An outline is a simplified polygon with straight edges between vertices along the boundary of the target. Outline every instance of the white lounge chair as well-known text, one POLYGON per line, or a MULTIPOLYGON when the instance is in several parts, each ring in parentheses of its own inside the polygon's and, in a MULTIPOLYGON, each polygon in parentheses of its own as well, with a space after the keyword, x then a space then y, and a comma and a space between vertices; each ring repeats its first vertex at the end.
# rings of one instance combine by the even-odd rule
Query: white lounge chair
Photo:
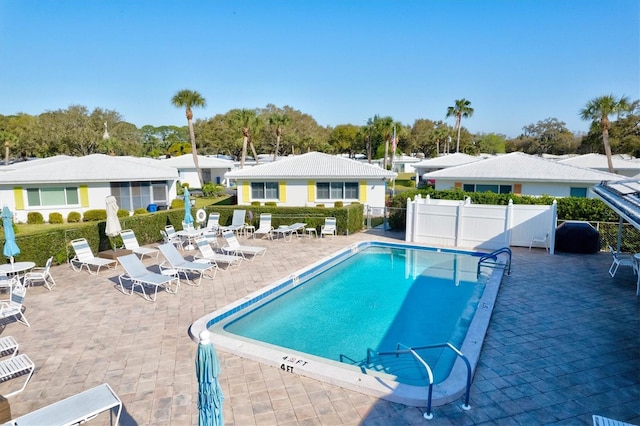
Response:
POLYGON ((336 234, 337 236, 337 230, 336 226, 337 220, 335 217, 326 217, 325 220, 325 224, 321 226, 321 230, 320 235, 321 239, 324 235, 332 235, 332 239, 336 234))
POLYGON ((167 260, 159 265, 161 270, 174 269, 178 274, 182 273, 185 277, 187 284, 192 285, 199 286, 203 277, 210 279, 214 279, 217 269, 216 264, 197 262, 188 261, 182 257, 173 244, 163 244, 158 247, 166 259, 167 260), (190 273, 194 273, 200 275, 197 284, 192 284, 188 275, 190 273))
POLYGON ((271 224, 272 220, 272 216, 269 212, 260 214, 259 227, 253 233, 254 240, 258 234, 262 237, 267 236, 272 240, 272 233, 273 227, 271 224))
POLYGON ((306 224, 304 223, 295 223, 291 225, 282 225, 277 228, 272 228, 272 235, 276 233, 276 238, 282 236, 285 241, 291 241, 294 234, 298 237, 300 236, 300 232, 304 231, 306 224))
POLYGON ((107 259, 95 257, 86 239, 82 238, 71 241, 71 244, 75 252, 76 256, 70 260, 70 264, 75 271, 81 271, 83 267, 86 267, 89 273, 94 275, 98 274, 102 266, 106 266, 110 269, 115 269, 117 262, 116 260, 107 259), (94 273, 91 269, 92 265, 97 268, 94 273))
POLYGON ((211 232, 215 232, 218 233, 220 225, 219 224, 220 213, 215 212, 209 214, 206 226, 207 230, 211 232))
POLYGON ((148 270, 141 261, 135 254, 126 255, 118 257, 118 260, 123 267, 125 272, 118 277, 121 289, 124 294, 132 295, 136 286, 141 289, 143 297, 147 300, 152 301, 156 301, 157 292, 159 287, 163 287, 168 293, 176 293, 179 286, 179 279, 175 276, 159 274, 148 270), (123 281, 131 281, 131 292, 127 293, 124 287, 123 281), (151 287, 153 290, 153 294, 146 295, 145 287, 151 287), (175 280, 175 290, 170 286, 175 280))
POLYGON ((237 256, 242 256, 246 260, 253 260, 256 256, 260 254, 264 255, 267 249, 263 247, 252 246, 248 246, 240 245, 235 234, 231 231, 223 231, 223 236, 228 246, 222 247, 222 250, 227 253, 233 254, 237 256), (250 258, 247 258, 247 254, 251 256, 250 258))
POLYGON ((176 247, 181 249, 182 251, 184 247, 183 245, 183 241, 182 237, 178 234, 177 234, 173 225, 166 225, 164 229, 165 234, 166 233, 168 241, 175 245, 176 247))
POLYGON ((115 418, 111 424, 118 426, 122 408, 122 403, 118 396, 108 384, 104 383, 91 389, 89 389, 16 418, 5 424, 10 426, 59 425, 76 425, 83 424, 99 415, 101 413, 112 410, 117 408, 115 418))
POLYGON ((530 242, 529 249, 530 251, 532 247, 532 246, 537 243, 543 244, 547 252, 549 252, 549 233, 545 233, 547 234, 543 236, 533 236, 530 242))
POLYGON ((135 234, 133 230, 128 229, 120 231, 120 235, 124 243, 124 247, 128 250, 130 250, 139 255, 141 260, 145 255, 153 256, 157 258, 160 252, 156 249, 148 247, 141 247, 138 242, 135 234))
POLYGON ((227 270, 230 266, 239 265, 243 258, 239 256, 228 254, 218 253, 213 250, 207 239, 203 237, 204 238, 199 238, 195 241, 200 253, 194 256, 195 261, 203 260, 217 265, 219 269, 227 270), (226 268, 221 268, 219 264, 225 264, 226 268))
POLYGON ((13 286, 9 301, 0 303, 0 319, 3 319, 13 317, 19 322, 28 327, 31 327, 23 312, 23 304, 27 289, 19 283, 13 286))
MULTIPOLYGON (((8 380, 22 376, 27 375, 26 379, 21 388, 12 392, 2 395, 7 398, 23 391, 33 375, 36 366, 26 354, 20 354, 10 358, 0 361, 0 382, 4 382, 8 380)), ((18 423, 12 420, 12 425, 21 425, 24 423, 18 423)), ((47 422, 41 424, 51 424, 53 423, 47 422)))
POLYGON ((47 261, 44 267, 36 267, 31 270, 25 274, 23 279, 25 286, 31 285, 35 282, 41 281, 48 290, 51 291, 52 287, 56 285, 54 280, 50 273, 50 268, 54 257, 50 257, 47 261))
POLYGON ((221 232, 232 231, 237 234, 242 233, 246 225, 245 219, 246 215, 246 210, 234 210, 231 225, 225 226, 221 226, 220 229, 221 232))
POLYGON ((168 243, 172 244, 177 248, 181 249, 183 248, 181 239, 176 235, 176 238, 169 238, 169 237, 165 230, 160 230, 161 235, 163 240, 163 243, 168 243))
POLYGON ((632 255, 627 254, 623 254, 616 252, 609 244, 608 248, 612 255, 613 259, 612 263, 609 270, 609 274, 614 277, 618 270, 619 266, 628 266, 632 268, 635 274, 636 271, 634 265, 634 260, 632 255))

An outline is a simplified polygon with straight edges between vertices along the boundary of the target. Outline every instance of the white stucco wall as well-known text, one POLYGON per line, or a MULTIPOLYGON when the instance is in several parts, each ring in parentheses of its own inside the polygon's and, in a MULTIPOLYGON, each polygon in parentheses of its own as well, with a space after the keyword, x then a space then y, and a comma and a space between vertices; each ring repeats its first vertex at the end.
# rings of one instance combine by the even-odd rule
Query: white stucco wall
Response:
MULTIPOLYGON (((191 169, 178 169, 180 183, 188 183, 190 188, 202 188, 195 168, 191 169)), ((225 179, 224 175, 229 169, 203 169, 203 171, 210 171, 211 175, 211 182, 215 184, 218 183, 217 177, 219 179, 219 184, 225 184, 225 179)), ((205 177, 205 183, 209 182, 205 177)))

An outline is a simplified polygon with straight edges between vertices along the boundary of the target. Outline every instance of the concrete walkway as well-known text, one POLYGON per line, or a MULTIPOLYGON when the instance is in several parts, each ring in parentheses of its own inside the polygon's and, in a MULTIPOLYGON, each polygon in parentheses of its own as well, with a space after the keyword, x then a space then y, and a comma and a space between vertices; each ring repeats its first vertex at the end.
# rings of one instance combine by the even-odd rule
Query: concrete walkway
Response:
MULTIPOLYGON (((423 409, 388 402, 220 352, 225 424, 234 425, 391 425, 414 424, 451 425, 490 424, 591 424, 592 413, 640 424, 640 347, 639 300, 635 295, 635 277, 630 268, 622 268, 614 280, 609 276, 610 254, 549 256, 542 250, 514 249, 512 276, 504 278, 471 390, 471 411, 463 411, 457 403, 434 408, 435 419, 427 421, 422 418, 423 409)), ((200 288, 183 284, 176 295, 160 292, 155 303, 121 293, 116 287, 119 271, 105 271, 96 276, 73 271, 65 264, 51 270, 57 284, 51 292, 39 285, 28 289, 25 304, 31 329, 9 320, 0 324, 0 336, 13 336, 38 367, 25 391, 9 399, 11 413, 16 417, 107 381, 124 402, 121 425, 197 425, 198 412, 194 359, 196 347, 187 334, 188 327, 195 320, 356 241, 372 239, 395 240, 400 236, 376 231, 320 240, 303 238, 286 241, 250 240, 250 244, 268 247, 266 255, 236 268, 219 272, 214 280, 204 280, 200 288)), ((109 415, 103 414, 90 423, 96 425, 109 424, 109 415)), ((0 393, 5 393, 21 379, 0 384, 0 393)), ((144 259, 148 266, 159 263, 161 259, 144 259)))

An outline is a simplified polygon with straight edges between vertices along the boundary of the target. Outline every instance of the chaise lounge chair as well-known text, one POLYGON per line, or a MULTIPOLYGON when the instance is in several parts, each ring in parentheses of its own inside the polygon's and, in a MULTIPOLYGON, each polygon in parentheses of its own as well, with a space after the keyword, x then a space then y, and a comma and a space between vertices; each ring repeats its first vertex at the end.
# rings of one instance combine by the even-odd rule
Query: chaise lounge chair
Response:
POLYGON ((320 235, 321 239, 324 235, 332 235, 332 239, 337 234, 337 230, 336 226, 337 220, 335 217, 328 217, 326 218, 325 219, 325 224, 321 226, 321 230, 320 235))
POLYGON ((89 273, 94 275, 98 274, 102 266, 106 266, 110 269, 115 269, 118 261, 114 260, 95 257, 85 237, 71 241, 71 244, 76 254, 76 256, 69 261, 74 271, 81 271, 83 267, 86 267, 89 273), (96 267, 96 271, 94 273, 91 269, 92 266, 96 267))
POLYGON ((214 279, 217 269, 217 264, 188 261, 182 257, 173 244, 163 244, 158 247, 162 253, 166 260, 166 261, 160 264, 161 270, 173 269, 178 274, 182 273, 189 285, 199 286, 203 277, 210 279, 214 279), (188 275, 190 273, 194 273, 200 275, 197 284, 192 284, 188 275))
POLYGON ((219 227, 221 232, 229 231, 233 231, 237 234, 241 233, 247 225, 245 221, 246 210, 234 210, 231 225, 219 227))
POLYGON ((125 272, 118 277, 121 289, 124 294, 132 295, 137 285, 141 290, 144 298, 152 302, 156 300, 157 292, 159 287, 163 287, 167 292, 175 294, 179 286, 179 279, 175 276, 159 274, 148 270, 141 261, 135 254, 126 255, 118 257, 118 260, 123 267, 125 272), (128 294, 124 287, 123 281, 131 281, 131 292, 128 294), (145 287, 150 287, 154 290, 153 294, 145 292, 145 287), (175 290, 171 288, 171 283, 175 280, 175 290))
POLYGON ((230 266, 239 265, 243 258, 239 256, 228 254, 218 253, 213 250, 207 239, 203 237, 196 240, 196 244, 199 250, 200 254, 194 256, 194 262, 205 261, 211 263, 215 263, 219 269, 227 270, 230 266), (226 268, 220 268, 220 264, 226 264, 226 268))
POLYGON ((255 239, 257 235, 263 236, 261 237, 267 236, 272 240, 272 233, 273 227, 271 224, 272 220, 272 216, 269 212, 260 214, 259 227, 255 230, 253 234, 253 238, 255 239))
POLYGON ((632 268, 635 274, 634 260, 632 255, 627 254, 623 254, 616 252, 609 244, 608 248, 612 255, 613 259, 612 263, 609 270, 609 273, 613 278, 617 272, 619 266, 628 266, 632 268))
POLYGON ((264 255, 267 249, 263 247, 251 246, 246 246, 240 245, 234 233, 230 231, 225 231, 227 232, 223 232, 223 236, 228 245, 222 248, 223 251, 227 253, 233 254, 237 256, 242 256, 246 260, 252 260, 259 254, 264 255), (247 254, 251 256, 250 258, 247 258, 247 254))
POLYGON ((273 229, 271 234, 276 234, 276 238, 282 236, 285 241, 292 241, 293 235, 300 236, 299 232, 303 231, 306 225, 305 223, 295 223, 291 225, 283 225, 273 229))
POLYGON ((128 229, 120 232, 120 235, 124 243, 124 247, 128 250, 130 250, 139 255, 141 260, 146 255, 156 255, 153 257, 157 258, 160 252, 156 249, 147 247, 141 247, 138 242, 135 234, 133 230, 128 229))

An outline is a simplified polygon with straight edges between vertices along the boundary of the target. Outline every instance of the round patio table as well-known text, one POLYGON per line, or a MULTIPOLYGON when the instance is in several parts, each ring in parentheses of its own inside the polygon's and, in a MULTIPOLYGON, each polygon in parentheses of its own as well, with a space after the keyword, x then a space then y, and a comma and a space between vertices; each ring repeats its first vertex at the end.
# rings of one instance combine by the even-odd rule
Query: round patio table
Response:
POLYGON ((15 262, 12 264, 8 264, 0 265, 0 272, 4 273, 8 275, 16 275, 19 281, 21 278, 20 273, 31 269, 35 266, 35 262, 27 261, 20 262, 15 262))

